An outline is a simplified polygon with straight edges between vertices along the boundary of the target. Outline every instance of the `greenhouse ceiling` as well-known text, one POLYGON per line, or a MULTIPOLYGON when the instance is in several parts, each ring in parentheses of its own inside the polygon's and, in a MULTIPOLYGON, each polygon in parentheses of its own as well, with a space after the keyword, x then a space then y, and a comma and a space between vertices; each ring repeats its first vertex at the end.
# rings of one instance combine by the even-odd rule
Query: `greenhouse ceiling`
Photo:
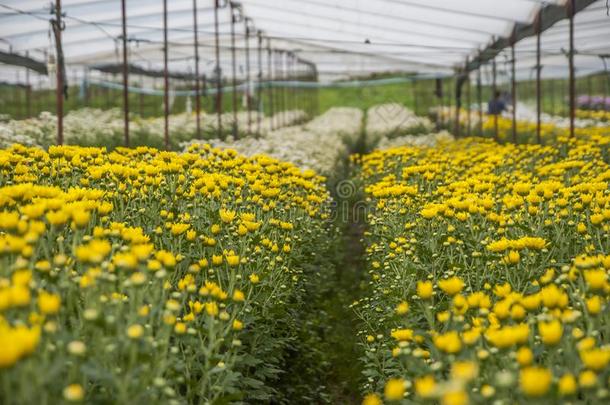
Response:
MULTIPOLYGON (((259 70, 256 31, 262 31, 263 45, 294 52, 298 57, 316 64, 320 79, 326 81, 375 73, 406 72, 429 76, 451 75, 468 60, 473 60, 499 38, 510 38, 515 28, 533 24, 541 8, 550 5, 565 6, 565 0, 366 0, 243 0, 241 4, 243 16, 251 19, 251 34, 246 45, 245 21, 235 23, 235 45, 239 76, 246 75, 245 53, 248 46, 251 56, 250 70, 253 75, 259 70)), ((121 0, 62 0, 62 8, 65 24, 62 39, 68 77, 81 77, 87 68, 97 64, 121 63, 121 0)), ((26 55, 38 61, 46 61, 56 50, 50 25, 52 2, 39 0, 0 0, 0 51, 26 55)), ((145 69, 158 70, 163 69, 163 2, 159 0, 126 0, 129 63, 145 69)), ((602 55, 610 55, 610 19, 605 1, 576 0, 580 10, 575 17, 575 63, 577 76, 605 70, 602 55)), ((173 72, 192 72, 194 64, 193 0, 167 1, 169 69, 173 72)), ((541 34, 543 77, 567 77, 568 19, 562 19, 541 34)), ((215 69, 214 0, 197 0, 198 33, 201 71, 210 77, 215 69)), ((231 70, 231 23, 230 6, 218 10, 220 62, 224 74, 231 70)), ((516 42, 517 79, 532 79, 535 66, 535 36, 516 42)), ((0 81, 23 82, 25 68, 0 64, 0 81)), ((501 74, 510 57, 505 49, 496 58, 501 74)), ((266 71, 266 54, 263 48, 261 68, 266 71)))

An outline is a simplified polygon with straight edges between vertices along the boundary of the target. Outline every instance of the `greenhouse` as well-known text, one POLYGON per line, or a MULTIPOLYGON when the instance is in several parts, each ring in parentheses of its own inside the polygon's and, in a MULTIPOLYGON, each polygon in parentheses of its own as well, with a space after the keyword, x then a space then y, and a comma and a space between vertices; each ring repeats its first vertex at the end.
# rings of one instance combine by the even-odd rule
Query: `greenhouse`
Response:
POLYGON ((0 0, 0 404, 439 404, 610 404, 610 3, 606 0, 280 0, 0 0))

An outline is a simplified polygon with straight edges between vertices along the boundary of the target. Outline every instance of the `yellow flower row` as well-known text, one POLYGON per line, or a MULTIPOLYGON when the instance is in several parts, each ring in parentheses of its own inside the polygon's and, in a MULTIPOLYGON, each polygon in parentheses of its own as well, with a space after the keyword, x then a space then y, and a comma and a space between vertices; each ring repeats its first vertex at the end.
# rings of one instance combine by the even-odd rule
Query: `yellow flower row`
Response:
POLYGON ((285 342, 295 334, 290 328, 296 310, 291 303, 302 299, 306 283, 320 270, 304 263, 330 243, 326 222, 331 204, 322 176, 265 156, 247 158, 232 151, 200 146, 183 155, 149 148, 106 150, 102 148, 51 147, 48 152, 16 145, 0 152, 0 347, 0 385, 16 392, 10 399, 0 393, 0 403, 57 403, 65 401, 211 403, 237 393, 244 398, 273 398, 277 393, 270 388, 278 373, 268 374, 264 368, 281 368, 287 355, 285 342))
POLYGON ((610 319, 610 261, 607 238, 610 228, 610 173, 607 160, 610 137, 603 135, 607 129, 583 130, 576 139, 562 138, 557 146, 498 144, 488 140, 472 138, 430 147, 399 147, 352 158, 358 164, 371 209, 366 236, 370 283, 367 295, 352 306, 362 320, 361 341, 366 352, 364 368, 369 380, 363 385, 365 405, 404 401, 409 403, 435 399, 444 404, 523 402, 533 396, 548 404, 570 399, 606 402, 610 395, 610 339, 606 329, 610 319))

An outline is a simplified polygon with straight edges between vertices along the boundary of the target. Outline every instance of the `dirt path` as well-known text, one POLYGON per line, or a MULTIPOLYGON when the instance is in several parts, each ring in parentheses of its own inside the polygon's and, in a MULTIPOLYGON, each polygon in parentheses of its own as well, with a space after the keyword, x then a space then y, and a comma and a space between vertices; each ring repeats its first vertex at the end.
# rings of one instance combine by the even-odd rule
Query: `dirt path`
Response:
POLYGON ((347 144, 347 153, 343 161, 338 162, 333 177, 329 180, 328 187, 336 204, 333 219, 328 225, 328 231, 335 235, 335 243, 325 251, 320 253, 318 264, 312 264, 318 271, 308 288, 307 300, 299 304, 305 317, 296 321, 301 327, 294 343, 300 342, 298 346, 292 347, 293 353, 287 363, 277 388, 291 404, 312 404, 325 403, 347 405, 359 405, 362 399, 359 390, 363 378, 360 359, 363 354, 357 336, 359 322, 351 307, 352 303, 360 298, 364 290, 365 261, 362 239, 365 227, 365 216, 356 209, 358 203, 363 201, 362 188, 353 180, 354 168, 349 158, 349 154, 366 152, 366 146, 363 121, 362 131, 358 140, 352 144, 347 144), (310 393, 306 399, 298 393, 310 393))
MULTIPOLYGON (((331 370, 329 385, 332 404, 361 404, 361 398, 358 388, 363 377, 359 359, 362 354, 361 349, 358 345, 357 332, 358 320, 350 306, 355 301, 359 299, 363 291, 363 276, 365 272, 364 247, 362 240, 365 227, 365 219, 357 209, 357 203, 363 200, 362 188, 353 179, 353 167, 349 159, 345 159, 337 170, 339 176, 332 187, 333 197, 337 203, 337 222, 341 232, 336 270, 334 275, 333 286, 325 297, 325 305, 331 324, 326 339, 331 370)), ((366 152, 366 137, 364 131, 365 126, 363 121, 361 134, 355 145, 348 145, 350 154, 366 152)))

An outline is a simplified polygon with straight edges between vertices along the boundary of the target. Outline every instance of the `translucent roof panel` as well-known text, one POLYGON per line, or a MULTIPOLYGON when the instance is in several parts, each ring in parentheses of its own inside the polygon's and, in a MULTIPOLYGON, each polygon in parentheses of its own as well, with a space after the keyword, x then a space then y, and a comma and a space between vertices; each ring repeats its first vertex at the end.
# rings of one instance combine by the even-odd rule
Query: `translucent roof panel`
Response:
MULTIPOLYGON (((299 58, 316 64, 320 79, 324 81, 383 72, 406 72, 427 75, 449 75, 498 38, 510 36, 516 24, 531 24, 544 4, 564 5, 565 0, 463 0, 459 1, 425 0, 243 0, 241 4, 242 14, 252 20, 254 30, 261 30, 265 38, 262 46, 294 52, 299 58)), ((77 77, 96 64, 121 63, 121 0, 62 0, 62 8, 66 28, 62 34, 63 48, 68 71, 77 77)), ((42 62, 56 51, 49 21, 52 17, 49 0, 0 0, 0 49, 28 55, 42 62)), ((158 70, 163 68, 163 2, 159 0, 126 0, 130 63, 146 68, 158 70)), ((578 74, 604 69, 599 54, 609 53, 610 20, 606 15, 605 0, 598 0, 576 16, 576 61, 578 74)), ((194 65, 193 0, 168 0, 168 53, 170 70, 178 72, 193 72, 194 65)), ((562 20, 543 33, 544 75, 567 76, 564 51, 567 47, 567 20, 562 20)), ((212 76, 216 63, 214 44, 214 0, 198 0, 198 34, 202 73, 212 76)), ((250 48, 250 74, 258 73, 257 40, 252 36, 246 46, 244 21, 235 23, 235 38, 237 75, 241 80, 246 74, 246 48, 250 48)), ((232 69, 230 7, 218 9, 220 64, 224 76, 230 75, 232 69)), ((535 38, 527 38, 517 43, 517 62, 518 78, 528 78, 535 63, 535 38)), ((24 74, 17 75, 18 67, 1 66, 0 80, 12 82, 23 79, 24 74)), ((265 51, 261 61, 264 75, 268 76, 267 55, 265 51)))

